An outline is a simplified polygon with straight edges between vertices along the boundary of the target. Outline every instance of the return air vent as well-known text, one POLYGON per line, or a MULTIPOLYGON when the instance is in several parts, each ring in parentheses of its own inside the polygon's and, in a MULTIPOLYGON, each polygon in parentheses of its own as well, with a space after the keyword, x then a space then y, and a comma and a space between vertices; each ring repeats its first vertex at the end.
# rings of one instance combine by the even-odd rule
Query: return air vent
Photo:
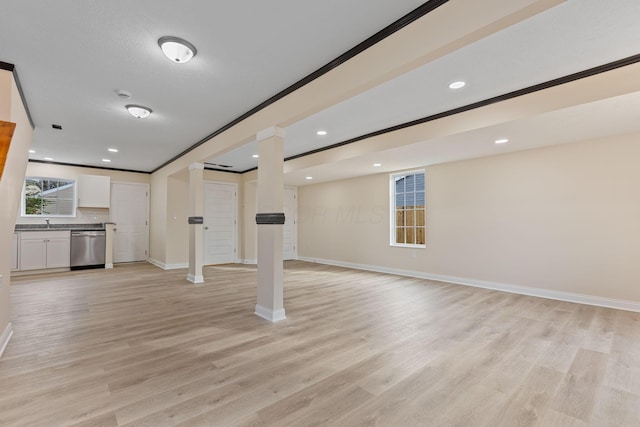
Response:
POLYGON ((58 130, 62 130, 62 125, 56 124, 52 124, 52 128, 58 130))
POLYGON ((230 165, 218 164, 210 163, 206 162, 205 165, 210 166, 225 168, 232 168, 234 167, 230 165))

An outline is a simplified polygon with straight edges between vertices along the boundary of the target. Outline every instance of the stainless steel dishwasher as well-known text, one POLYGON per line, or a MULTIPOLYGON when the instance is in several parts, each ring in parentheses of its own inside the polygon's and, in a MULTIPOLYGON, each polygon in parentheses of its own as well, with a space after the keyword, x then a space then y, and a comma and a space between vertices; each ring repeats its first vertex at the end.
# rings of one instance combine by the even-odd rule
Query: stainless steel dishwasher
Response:
POLYGON ((71 230, 71 237, 70 252, 71 270, 91 268, 104 268, 105 264, 105 231, 93 231, 81 230, 75 231, 71 230))

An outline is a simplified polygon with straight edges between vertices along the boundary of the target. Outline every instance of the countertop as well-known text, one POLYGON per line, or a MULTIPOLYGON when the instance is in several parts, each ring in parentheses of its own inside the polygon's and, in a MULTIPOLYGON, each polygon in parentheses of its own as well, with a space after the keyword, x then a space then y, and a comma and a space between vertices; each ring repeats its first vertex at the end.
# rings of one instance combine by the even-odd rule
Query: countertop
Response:
POLYGON ((105 223, 97 223, 95 224, 50 224, 48 227, 47 224, 16 224, 15 229, 16 232, 41 231, 53 231, 76 230, 82 230, 101 231, 105 230, 105 223))

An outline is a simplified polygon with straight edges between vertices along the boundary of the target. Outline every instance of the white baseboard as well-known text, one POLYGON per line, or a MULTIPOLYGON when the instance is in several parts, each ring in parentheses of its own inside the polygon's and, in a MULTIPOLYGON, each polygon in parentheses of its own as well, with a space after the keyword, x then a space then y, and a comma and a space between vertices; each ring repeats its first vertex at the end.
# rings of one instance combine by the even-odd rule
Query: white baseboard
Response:
POLYGON ((333 260, 320 259, 307 257, 298 257, 299 260, 362 270, 392 274, 462 285, 507 292, 562 301, 623 310, 629 311, 640 312, 640 302, 625 300, 621 300, 567 292, 537 288, 533 288, 494 282, 451 276, 434 274, 416 271, 391 268, 380 266, 353 263, 333 260))
POLYGON ((285 311, 284 309, 276 310, 274 311, 265 307, 256 304, 255 310, 255 314, 260 317, 264 319, 268 320, 272 322, 277 322, 286 319, 285 311))
POLYGON ((195 284, 204 283, 204 279, 202 275, 196 275, 188 274, 187 276, 187 280, 190 282, 195 284))
POLYGON ((257 259, 245 259, 241 261, 243 262, 241 263, 245 264, 252 265, 257 265, 257 259))
POLYGON ((114 267, 113 263, 106 263, 105 265, 105 269, 113 269, 114 267))
POLYGON ((188 263, 167 264, 158 260, 156 260, 152 258, 148 258, 147 261, 152 264, 164 270, 168 270, 181 269, 188 268, 188 263))
POLYGON ((1 358, 7 346, 12 335, 13 335, 12 324, 13 323, 9 322, 0 336, 0 358, 1 358))

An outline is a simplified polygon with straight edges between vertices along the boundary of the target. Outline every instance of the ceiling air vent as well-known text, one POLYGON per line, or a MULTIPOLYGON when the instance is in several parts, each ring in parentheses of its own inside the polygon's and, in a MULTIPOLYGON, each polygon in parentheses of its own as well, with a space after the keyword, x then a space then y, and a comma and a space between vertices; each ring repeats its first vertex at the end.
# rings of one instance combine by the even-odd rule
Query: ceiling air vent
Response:
POLYGON ((58 124, 52 124, 52 128, 58 130, 62 130, 62 126, 58 124))

